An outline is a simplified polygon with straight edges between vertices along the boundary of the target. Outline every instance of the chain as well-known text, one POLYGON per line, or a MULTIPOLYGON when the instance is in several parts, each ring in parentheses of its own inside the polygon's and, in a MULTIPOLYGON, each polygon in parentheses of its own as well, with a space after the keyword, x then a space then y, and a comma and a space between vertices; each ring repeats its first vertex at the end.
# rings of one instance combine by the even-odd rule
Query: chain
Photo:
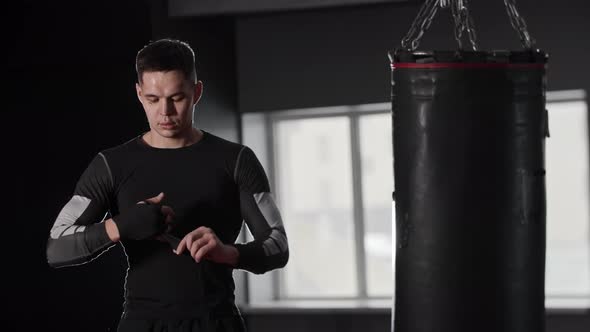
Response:
POLYGON ((403 49, 414 51, 418 48, 420 41, 423 36, 424 32, 429 28, 436 14, 439 7, 439 1, 449 1, 447 0, 426 0, 412 24, 407 34, 402 40, 401 45, 403 49))
MULTIPOLYGON (((477 37, 473 20, 468 9, 468 0, 426 0, 412 24, 408 32, 401 42, 402 48, 412 51, 417 49, 424 34, 430 27, 439 7, 444 8, 451 7, 454 24, 454 31, 455 37, 460 49, 463 49, 462 37, 465 30, 474 51, 478 51, 477 37)), ((529 34, 525 20, 519 14, 516 8, 515 0, 504 0, 507 12, 512 26, 518 33, 522 43, 526 49, 532 49, 536 41, 529 34)))
POLYGON ((466 31, 473 50, 477 51, 477 38, 473 21, 469 13, 467 0, 426 0, 412 24, 407 34, 402 40, 401 45, 404 49, 413 51, 417 49, 424 34, 430 27, 439 7, 444 8, 451 7, 455 26, 454 30, 455 34, 455 38, 458 44, 460 49, 463 49, 462 37, 464 31, 466 31))
POLYGON ((464 28, 465 29, 461 14, 463 5, 461 0, 457 0, 453 2, 451 7, 453 19, 455 24, 454 35, 460 49, 463 49, 462 40, 462 36, 464 28))
POLYGON ((464 24, 467 31, 470 42, 473 50, 476 51, 478 50, 477 41, 477 35, 476 35, 474 22, 471 15, 469 14, 468 5, 468 0, 463 0, 463 8, 465 15, 465 19, 464 24))
POLYGON ((473 20, 469 13, 467 0, 452 0, 452 7, 451 5, 453 19, 455 24, 455 38, 459 46, 459 49, 463 49, 463 45, 462 41, 463 31, 466 31, 473 50, 477 51, 478 48, 477 43, 477 38, 474 25, 473 20))
POLYGON ((535 43, 535 41, 529 34, 525 20, 520 16, 516 8, 515 0, 504 0, 504 1, 512 27, 516 30, 519 34, 520 39, 523 45, 527 49, 532 49, 535 43))

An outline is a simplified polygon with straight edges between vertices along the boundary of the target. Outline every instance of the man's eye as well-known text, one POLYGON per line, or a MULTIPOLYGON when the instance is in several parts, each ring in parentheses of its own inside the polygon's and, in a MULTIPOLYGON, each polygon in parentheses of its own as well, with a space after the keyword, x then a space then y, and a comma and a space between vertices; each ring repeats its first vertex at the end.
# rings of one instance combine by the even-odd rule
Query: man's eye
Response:
POLYGON ((150 104, 157 103, 158 100, 156 99, 147 99, 148 103, 150 104))
POLYGON ((181 97, 177 97, 173 98, 174 103, 175 102, 179 102, 185 99, 185 97, 183 96, 179 96, 181 97))

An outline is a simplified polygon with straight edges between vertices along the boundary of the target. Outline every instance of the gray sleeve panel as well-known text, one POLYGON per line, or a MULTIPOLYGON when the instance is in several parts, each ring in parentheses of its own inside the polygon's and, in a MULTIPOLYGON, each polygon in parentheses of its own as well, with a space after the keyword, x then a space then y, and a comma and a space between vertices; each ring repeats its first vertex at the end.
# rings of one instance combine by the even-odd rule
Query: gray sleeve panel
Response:
POLYGON ((279 210, 276 205, 271 193, 266 175, 258 160, 250 149, 244 148, 240 153, 236 166, 236 178, 240 191, 240 207, 243 218, 254 237, 254 241, 244 244, 235 244, 240 256, 237 268, 260 274, 278 268, 284 267, 288 261, 289 253, 286 233, 279 210))
POLYGON ((245 244, 234 244, 240 254, 237 268, 249 271, 253 273, 260 274, 285 266, 289 257, 289 253, 286 234, 283 226, 279 218, 269 222, 264 215, 277 215, 278 211, 264 211, 267 207, 258 204, 254 195, 242 192, 240 194, 242 215, 255 240, 245 244))
POLYGON ((66 236, 56 239, 49 238, 47 248, 47 256, 49 265, 54 268, 84 264, 94 259, 115 244, 110 239, 107 234, 103 223, 98 224, 90 225, 85 227, 85 231, 76 233, 70 236, 66 236))
POLYGON ((52 227, 47 245, 47 258, 50 266, 57 267, 81 264, 92 260, 113 245, 106 232, 105 226, 102 222, 109 209, 113 185, 112 176, 104 155, 98 154, 87 167, 78 181, 72 198, 61 210, 52 227))
POLYGON ((262 215, 264 219, 248 223, 248 226, 251 230, 260 226, 257 225, 262 222, 266 223, 266 226, 270 226, 270 233, 266 239, 260 237, 260 240, 264 240, 263 247, 267 256, 279 254, 288 251, 288 245, 285 231, 280 213, 274 201, 274 199, 271 193, 266 192, 264 193, 260 193, 254 194, 254 198, 259 211, 262 215))

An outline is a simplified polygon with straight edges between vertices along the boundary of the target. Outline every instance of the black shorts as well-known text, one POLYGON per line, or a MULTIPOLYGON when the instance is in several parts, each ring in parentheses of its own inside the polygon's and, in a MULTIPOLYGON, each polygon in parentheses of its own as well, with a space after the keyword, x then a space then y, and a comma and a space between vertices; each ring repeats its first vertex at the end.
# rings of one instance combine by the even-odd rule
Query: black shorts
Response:
POLYGON ((180 319, 168 320, 158 320, 122 318, 118 326, 117 332, 246 332, 244 321, 240 315, 205 318, 180 319))

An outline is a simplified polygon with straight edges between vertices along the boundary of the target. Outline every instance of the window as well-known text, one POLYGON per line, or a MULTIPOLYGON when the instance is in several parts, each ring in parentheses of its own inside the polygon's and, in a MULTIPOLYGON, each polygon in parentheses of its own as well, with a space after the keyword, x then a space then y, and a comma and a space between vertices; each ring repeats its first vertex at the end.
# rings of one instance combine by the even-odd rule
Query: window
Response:
POLYGON ((549 129, 551 137, 546 140, 546 179, 547 201, 547 240, 546 263, 546 295, 548 307, 590 307, 590 238, 589 151, 588 110, 584 91, 564 91, 547 94, 547 107, 549 115, 549 129))
POLYGON ((393 290, 392 248, 392 224, 393 158, 392 141, 391 114, 387 113, 359 116, 359 130, 362 182, 362 201, 364 228, 364 244, 366 261, 367 295, 371 297, 390 296, 393 290))
MULTIPOLYGON (((243 116, 244 142, 256 152, 269 175, 287 230, 292 251, 289 265, 283 270, 263 276, 250 276, 250 298, 252 302, 281 299, 390 299, 393 294, 393 230, 392 213, 393 169, 391 116, 389 103, 353 106, 333 107, 269 113, 250 113, 243 116)), ((546 291, 548 307, 590 307, 590 189, 588 111, 584 91, 563 91, 547 93, 547 104, 551 137, 546 140, 547 230, 546 291)))
POLYGON ((306 297, 327 297, 354 296, 358 290, 356 280, 356 261, 350 258, 355 256, 353 215, 352 175, 350 159, 350 128, 349 119, 344 117, 280 120, 275 123, 276 150, 275 177, 278 199, 286 226, 289 230, 289 240, 292 248, 298 248, 285 269, 283 290, 282 295, 287 298, 306 297))
MULTIPOLYGON (((373 104, 360 106, 326 108, 265 114, 248 114, 244 116, 244 143, 250 146, 259 156, 269 175, 287 230, 292 253, 287 267, 274 275, 275 281, 274 298, 287 299, 358 299, 391 298, 393 290, 392 275, 392 247, 391 194, 393 190, 391 123, 389 104, 373 104)), ((260 289, 251 285, 250 289, 260 289)))

